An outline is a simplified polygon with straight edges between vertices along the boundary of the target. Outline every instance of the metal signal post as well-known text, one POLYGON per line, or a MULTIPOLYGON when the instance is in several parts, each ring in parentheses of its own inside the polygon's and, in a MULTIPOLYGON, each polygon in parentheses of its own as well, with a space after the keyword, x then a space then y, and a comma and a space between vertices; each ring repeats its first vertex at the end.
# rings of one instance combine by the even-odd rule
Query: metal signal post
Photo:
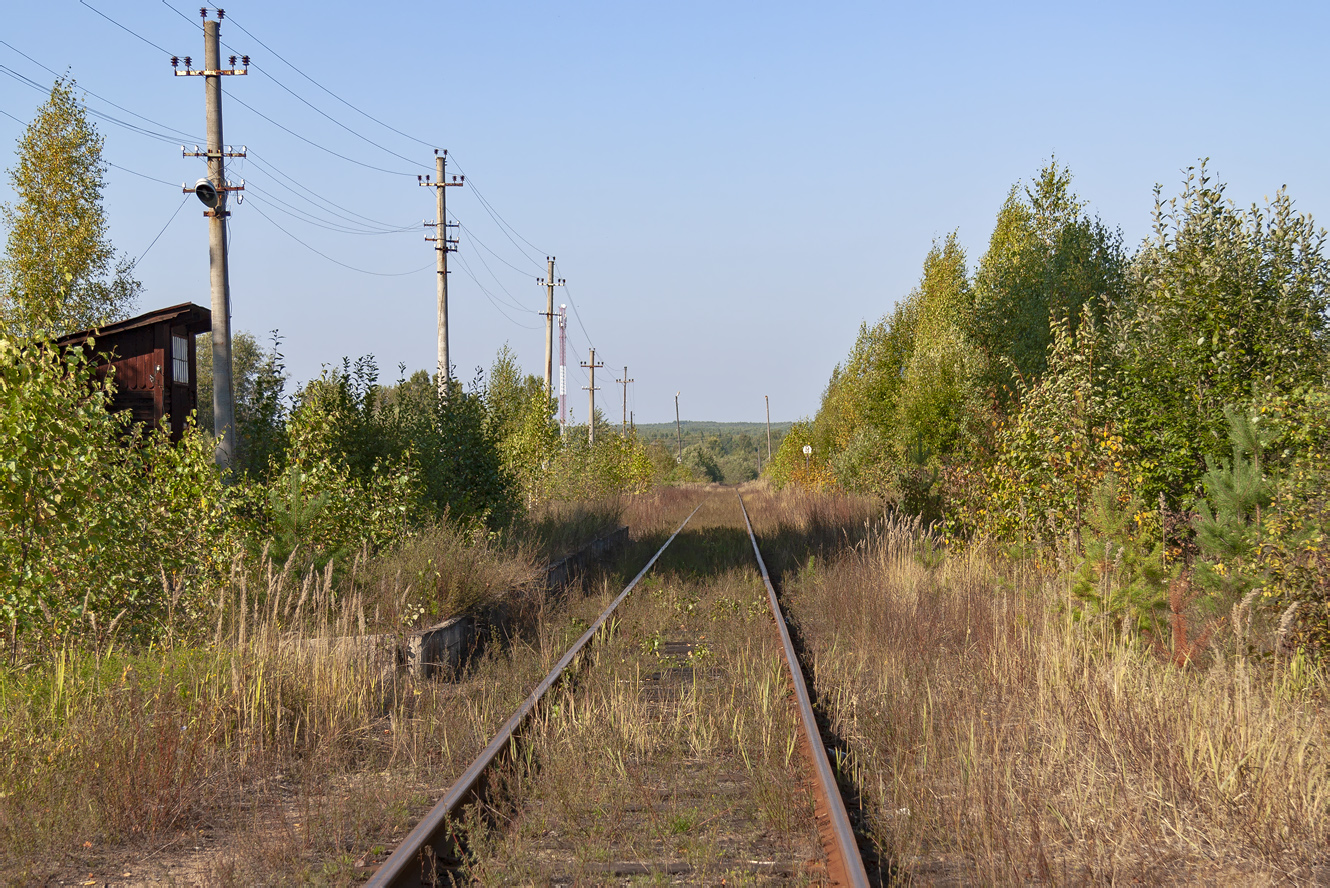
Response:
POLYGON ((211 344, 213 355, 213 406, 214 428, 219 437, 215 452, 215 463, 223 470, 231 467, 236 451, 231 343, 229 274, 226 219, 231 214, 226 208, 228 191, 243 191, 243 183, 237 187, 226 181, 224 159, 228 157, 245 157, 245 151, 234 152, 224 145, 222 111, 221 76, 247 75, 249 56, 241 56, 242 68, 236 69, 236 56, 229 57, 230 69, 221 68, 219 29, 226 12, 218 8, 216 20, 208 20, 208 10, 203 7, 204 69, 194 70, 189 55, 183 58, 185 70, 179 70, 180 58, 172 57, 171 62, 176 76, 201 76, 205 78, 205 102, 207 137, 207 151, 181 152, 185 156, 207 157, 208 176, 192 188, 182 187, 185 192, 195 193, 207 208, 203 214, 209 219, 211 312, 211 344))

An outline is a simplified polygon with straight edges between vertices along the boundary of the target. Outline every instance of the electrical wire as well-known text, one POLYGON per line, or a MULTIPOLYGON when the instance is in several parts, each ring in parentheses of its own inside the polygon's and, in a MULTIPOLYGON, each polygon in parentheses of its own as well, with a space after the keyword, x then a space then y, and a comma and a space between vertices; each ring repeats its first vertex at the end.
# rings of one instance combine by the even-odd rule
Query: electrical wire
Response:
MULTIPOLYGON (((124 121, 100 111, 84 103, 86 110, 93 116, 117 125, 136 133, 171 144, 177 144, 177 139, 172 136, 154 132, 138 125, 124 121)), ((45 95, 49 93, 48 88, 41 84, 4 65, 0 65, 0 73, 3 73, 45 95)))
POLYGON ((517 272, 524 275, 529 275, 529 271, 518 267, 509 262, 500 255, 490 248, 476 235, 474 231, 467 226, 462 224, 459 219, 459 224, 471 240, 473 240, 500 262, 517 272))
POLYGON ((500 314, 504 316, 508 321, 519 327, 530 330, 538 330, 538 326, 524 324, 510 316, 492 294, 479 280, 462 256, 458 253, 458 263, 462 270, 467 274, 500 314))
POLYGON ((375 123, 403 137, 429 148, 434 147, 431 143, 399 130, 371 115, 339 96, 313 78, 270 47, 232 17, 227 20, 239 29, 279 60, 333 98, 375 123))
POLYGON ((170 182, 153 177, 119 165, 103 159, 103 161, 106 165, 130 174, 147 180, 169 186, 175 188, 175 183, 170 182))
POLYGON ((200 30, 204 30, 200 21, 197 21, 181 12, 170 5, 166 0, 162 0, 163 5, 190 24, 196 27, 200 30))
POLYGON ((151 41, 129 28, 92 6, 84 0, 79 0, 80 3, 87 8, 131 35, 168 56, 172 56, 172 53, 151 41))
POLYGON ((334 223, 324 219, 320 219, 292 205, 254 184, 246 182, 246 191, 262 195, 261 201, 270 203, 270 208, 299 220, 327 230, 348 234, 371 236, 405 233, 416 229, 415 225, 390 229, 368 229, 361 227, 354 228, 334 223))
MULTIPOLYGON (((481 263, 498 286, 508 298, 510 307, 518 311, 524 312, 528 310, 526 306, 522 305, 504 285, 481 255, 477 252, 476 257, 481 263)), ((460 228, 460 222, 458 224, 460 228)))
MULTIPOLYGON (((137 113, 80 85, 79 89, 99 100, 130 115, 174 134, 176 138, 182 138, 188 141, 203 141, 197 136, 188 134, 182 131, 153 119, 137 113)), ((33 64, 59 79, 61 75, 53 69, 30 56, 6 41, 0 39, 0 45, 4 45, 33 64)))
POLYGON ((230 100, 236 102, 261 118, 292 136, 307 144, 335 157, 367 169, 387 174, 408 177, 416 176, 416 174, 380 167, 343 155, 293 131, 289 128, 267 116, 233 94, 229 94, 230 100))
POLYGON ((315 248, 287 230, 270 217, 255 206, 253 210, 280 231, 312 252, 337 265, 357 272, 374 276, 387 277, 399 277, 413 275, 431 267, 433 262, 411 271, 389 273, 373 271, 350 265, 333 258, 315 248))
MULTIPOLYGON (((432 147, 431 143, 404 132, 380 120, 342 98, 306 73, 268 45, 232 17, 228 21, 252 39, 279 60, 333 98, 375 123, 401 136, 426 147, 432 147)), ((238 97, 232 95, 231 98, 243 107, 292 136, 337 158, 373 171, 408 177, 413 174, 377 166, 343 155, 297 133, 269 117, 238 97)), ((397 158, 412 164, 422 166, 418 162, 396 152, 360 133, 318 108, 275 77, 272 72, 253 64, 256 69, 261 71, 265 74, 277 85, 307 106, 332 122, 371 145, 397 158)), ((529 247, 538 253, 542 252, 532 242, 523 236, 496 210, 479 189, 474 187, 474 179, 472 189, 481 205, 496 223, 527 261, 532 261, 534 266, 539 270, 539 264, 527 254, 520 244, 514 239, 514 235, 529 247)), ((175 142, 182 133, 172 127, 166 126, 122 107, 108 100, 102 100, 134 116, 176 133, 176 137, 169 137, 160 133, 155 133, 140 127, 113 118, 108 115, 99 115, 110 122, 115 123, 147 136, 159 139, 166 142, 175 142)), ((166 55, 172 55, 169 51, 107 15, 84 0, 80 0, 81 4, 127 33, 166 55)), ((197 26, 200 26, 164 0, 162 0, 163 4, 175 14, 197 26)), ((315 252, 323 255, 313 248, 291 235, 266 216, 260 212, 269 221, 285 233, 315 252)), ((521 270, 506 261, 486 245, 482 243, 482 247, 515 270, 521 270)), ((371 220, 343 207, 337 207, 344 211, 378 224, 377 220, 371 220)), ((348 268, 370 274, 382 274, 375 272, 371 272, 348 265, 348 268)), ((498 279, 481 257, 482 263, 498 283, 498 279)), ((459 162, 457 166, 460 173, 465 173, 459 162)), ((325 256, 330 260, 340 265, 344 264, 325 256)), ((500 288, 507 292, 500 282, 500 288)), ((580 324, 582 323, 579 314, 578 319, 580 324)), ((320 224, 314 221, 309 224, 320 224)), ((407 272, 401 274, 409 274, 415 272, 407 272)), ((509 299, 513 298, 509 292, 509 299)), ((276 207, 269 207, 276 210, 276 207)), ((188 138, 198 138, 186 136, 188 138)), ((272 195, 267 195, 272 199, 272 195)), ((329 227, 321 225, 319 227, 329 227)), ((484 290, 489 295, 488 290, 484 290)), ((382 233, 391 233, 387 231, 382 233)))
MULTIPOLYGON (((498 213, 479 190, 472 184, 471 189, 490 215, 505 231, 509 230, 520 239, 539 254, 549 255, 547 251, 542 251, 523 236, 504 219, 498 213)), ((460 163, 456 161, 455 155, 449 153, 460 173, 465 173, 460 163)), ((513 241, 526 258, 530 259, 523 249, 513 241)), ((539 266, 537 260, 530 260, 535 263, 539 266)), ((512 242, 512 236, 508 237, 512 242)))
MULTIPOLYGON (((170 182, 153 177, 122 166, 103 158, 102 162, 108 166, 139 177, 151 181, 172 187, 175 187, 175 183, 170 182)), ((6 117, 25 127, 30 125, 30 122, 21 119, 1 109, 0 113, 6 117)))
POLYGON ((569 304, 573 309, 574 313, 579 325, 591 346, 594 347, 594 343, 586 329, 581 318, 575 302, 571 296, 565 282, 564 286, 565 294, 568 296, 569 304))
MULTIPOLYGON (((396 229, 395 225, 363 215, 321 196, 318 192, 281 170, 263 156, 252 150, 246 149, 246 160, 253 161, 262 169, 291 183, 294 188, 276 180, 272 182, 317 207, 315 200, 369 223, 388 229, 396 229)), ((335 212, 319 207, 323 211, 335 216, 341 215, 335 212)), ((341 217, 350 222, 355 222, 348 217, 341 217)))
POLYGON ((328 120, 360 139, 392 156, 425 169, 429 169, 428 165, 420 164, 419 161, 400 154, 363 135, 320 109, 282 83, 267 70, 262 68, 256 63, 251 63, 250 67, 267 75, 270 80, 298 100, 328 120))
POLYGON ((167 222, 140 255, 133 261, 136 266, 145 257, 169 226, 179 212, 189 200, 189 195, 186 195, 182 201, 177 207, 167 222))
MULTIPOLYGON (((432 143, 400 130, 371 115, 343 98, 306 73, 246 28, 232 16, 227 20, 272 55, 312 84, 347 107, 375 123, 403 137, 426 147, 433 147, 432 143)), ((323 111, 283 83, 269 71, 255 64, 251 65, 264 73, 281 88, 322 116, 371 145, 391 155, 414 165, 420 165, 418 161, 400 154, 373 140, 323 111)), ((482 206, 522 255, 539 269, 538 265, 514 239, 514 235, 537 253, 542 252, 504 219, 473 183, 473 190, 482 206)), ((287 129, 293 135, 343 159, 380 171, 401 175, 410 174, 387 170, 347 158, 330 151, 287 129)), ((163 5, 182 18, 190 19, 163 0, 163 5)), ((241 100, 236 99, 245 107, 256 110, 241 100)), ((281 126, 255 110, 276 126, 281 126)), ((497 258, 502 258, 485 246, 497 258)), ((459 173, 464 173, 459 163, 459 173)))

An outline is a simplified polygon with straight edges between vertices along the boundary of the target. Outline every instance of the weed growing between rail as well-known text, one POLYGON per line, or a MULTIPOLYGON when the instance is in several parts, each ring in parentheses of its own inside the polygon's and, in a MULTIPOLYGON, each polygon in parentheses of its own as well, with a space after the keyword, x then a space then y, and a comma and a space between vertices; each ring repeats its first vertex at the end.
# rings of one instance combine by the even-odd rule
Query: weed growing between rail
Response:
POLYGON ((492 786, 485 811, 474 811, 463 831, 470 854, 466 875, 485 884, 561 881, 600 882, 686 865, 689 881, 746 881, 761 873, 785 874, 796 884, 816 877, 817 839, 797 741, 800 729, 789 699, 789 684, 780 648, 734 496, 728 491, 712 497, 602 631, 575 681, 546 703, 515 760, 492 786))
MULTIPOLYGON (((137 874, 219 884, 357 880, 357 863, 371 861, 404 833, 473 757, 596 611, 595 600, 551 601, 534 585, 536 558, 441 527, 377 559, 302 577, 278 564, 238 565, 229 587, 219 591, 206 638, 139 653, 65 647, 50 665, 0 673, 0 883, 29 884, 60 874, 103 872, 119 881, 124 865, 137 874), (481 660, 457 682, 418 681, 394 666, 394 636, 460 609, 498 604, 513 608, 529 622, 516 637, 489 646, 481 660)), ((697 493, 678 492, 643 498, 629 509, 645 547, 697 493)), ((614 510, 599 506, 582 515, 562 513, 546 518, 547 538, 575 539, 614 510), (582 524, 558 532, 560 517, 582 524)))
MULTIPOLYGON (((1231 626, 1246 627, 1247 615, 1235 611, 1206 661, 1181 670, 1157 653, 1093 622, 1073 621, 1068 580, 994 558, 981 547, 953 555, 916 526, 905 522, 875 529, 860 546, 786 574, 784 592, 811 658, 818 696, 848 754, 842 773, 859 793, 870 836, 908 879, 924 882, 1230 882, 1316 881, 1325 878, 1330 759, 1321 680, 1295 663, 1273 666, 1244 659, 1231 626)), ((796 520, 789 503, 750 504, 761 535, 796 520)))

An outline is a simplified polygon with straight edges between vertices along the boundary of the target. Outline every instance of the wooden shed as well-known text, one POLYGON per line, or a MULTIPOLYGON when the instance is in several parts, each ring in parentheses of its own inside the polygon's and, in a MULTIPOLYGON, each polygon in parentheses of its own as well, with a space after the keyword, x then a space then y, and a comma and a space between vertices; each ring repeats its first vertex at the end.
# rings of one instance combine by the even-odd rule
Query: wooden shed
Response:
POLYGON ((211 329, 211 310, 191 303, 184 303, 97 328, 68 335, 56 341, 63 347, 84 346, 90 338, 94 340, 92 361, 102 376, 113 366, 115 387, 111 411, 131 410, 134 421, 157 427, 169 415, 171 440, 179 440, 182 435, 186 418, 197 406, 197 385, 196 336, 211 329))

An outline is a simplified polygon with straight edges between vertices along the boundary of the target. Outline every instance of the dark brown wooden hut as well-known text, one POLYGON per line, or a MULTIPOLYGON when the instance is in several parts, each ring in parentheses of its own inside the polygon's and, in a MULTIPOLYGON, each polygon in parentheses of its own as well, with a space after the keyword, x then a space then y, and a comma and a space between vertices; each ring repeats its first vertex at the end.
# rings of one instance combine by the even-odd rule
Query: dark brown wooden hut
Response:
POLYGON ((91 338, 94 364, 103 376, 113 365, 115 388, 111 411, 130 410, 134 420, 156 428, 169 415, 171 440, 180 440, 187 415, 197 407, 196 337, 211 328, 211 314, 209 309, 190 303, 183 303, 94 329, 71 334, 56 341, 63 347, 85 346, 91 338))

